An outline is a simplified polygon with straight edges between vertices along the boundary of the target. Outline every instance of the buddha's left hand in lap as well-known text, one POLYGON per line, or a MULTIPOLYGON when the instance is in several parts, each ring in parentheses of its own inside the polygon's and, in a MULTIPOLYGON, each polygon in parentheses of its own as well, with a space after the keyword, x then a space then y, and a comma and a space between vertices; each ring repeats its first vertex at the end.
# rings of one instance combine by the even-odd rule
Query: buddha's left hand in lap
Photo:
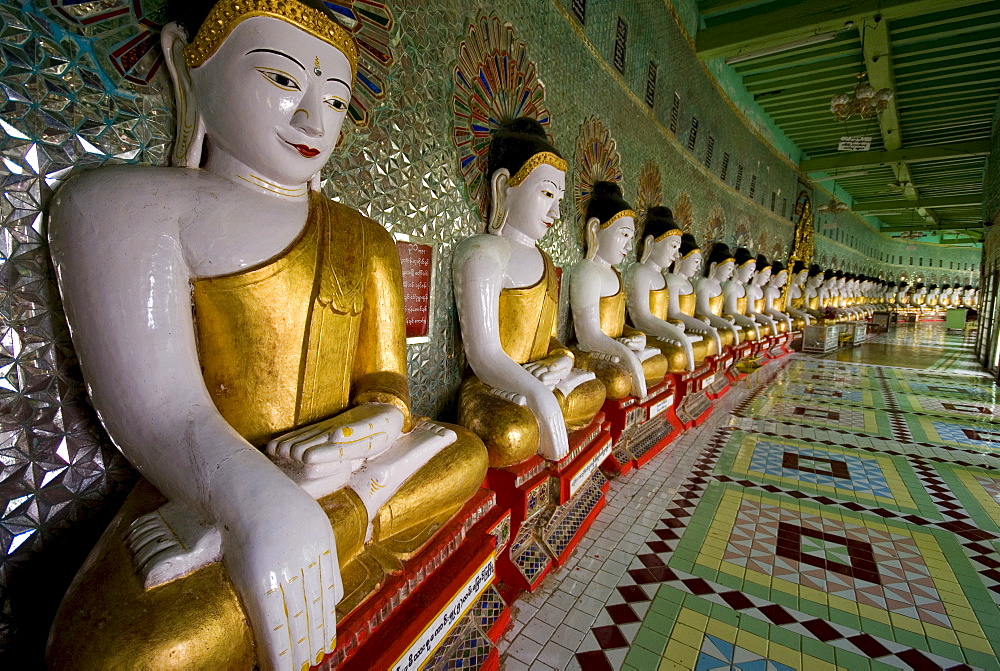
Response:
POLYGON ((266 447, 267 454, 280 463, 289 461, 303 469, 303 475, 308 478, 324 476, 343 467, 344 462, 373 458, 387 451, 401 435, 404 419, 402 412, 394 405, 374 403, 359 405, 329 419, 302 428, 271 440, 266 447))
POLYGON ((563 354, 544 358, 534 362, 523 364, 523 368, 552 390, 567 377, 573 368, 574 361, 571 356, 563 354))

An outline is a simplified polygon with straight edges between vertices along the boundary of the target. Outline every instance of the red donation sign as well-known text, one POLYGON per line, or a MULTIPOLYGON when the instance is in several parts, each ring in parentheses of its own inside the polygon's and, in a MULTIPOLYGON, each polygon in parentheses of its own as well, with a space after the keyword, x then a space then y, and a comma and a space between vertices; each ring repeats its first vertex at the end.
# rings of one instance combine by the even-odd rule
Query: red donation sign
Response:
POLYGON ((430 298, 431 268, 433 248, 429 245, 401 241, 397 241, 396 246, 401 261, 406 322, 406 338, 428 336, 430 298))

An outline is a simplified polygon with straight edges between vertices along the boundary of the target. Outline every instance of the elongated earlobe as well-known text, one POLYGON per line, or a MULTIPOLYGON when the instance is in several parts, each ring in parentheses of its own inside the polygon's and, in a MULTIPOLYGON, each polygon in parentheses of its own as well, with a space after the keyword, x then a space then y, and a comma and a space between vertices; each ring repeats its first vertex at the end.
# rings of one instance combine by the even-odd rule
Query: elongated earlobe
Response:
POLYGON ((505 168, 500 168, 494 172, 490 180, 490 193, 491 197, 488 227, 488 232, 492 234, 500 234, 506 222, 508 214, 507 195, 509 188, 509 171, 505 168))
POLYGON ((586 240, 586 252, 585 259, 590 260, 595 259, 599 246, 597 233, 600 222, 596 217, 589 218, 585 224, 586 240))
POLYGON ((185 61, 183 51, 187 43, 187 36, 183 28, 174 21, 164 26, 161 35, 161 45, 174 90, 176 114, 176 136, 170 164, 176 167, 199 168, 201 163, 205 136, 205 128, 194 98, 190 69, 185 61))

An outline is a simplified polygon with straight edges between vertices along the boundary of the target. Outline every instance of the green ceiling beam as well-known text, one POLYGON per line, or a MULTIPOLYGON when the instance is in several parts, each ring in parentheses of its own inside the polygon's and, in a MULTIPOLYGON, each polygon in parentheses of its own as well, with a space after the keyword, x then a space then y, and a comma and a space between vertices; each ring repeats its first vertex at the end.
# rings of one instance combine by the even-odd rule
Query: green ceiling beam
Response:
POLYGON ((748 53, 772 46, 790 43, 818 34, 843 30, 845 22, 851 20, 858 24, 860 20, 878 15, 888 21, 976 4, 982 0, 829 0, 825 2, 803 0, 792 5, 730 21, 721 21, 699 31, 696 38, 696 50, 702 59, 734 56, 743 53, 748 53))
POLYGON ((937 225, 930 228, 918 226, 883 226, 879 232, 886 234, 902 232, 913 230, 949 231, 958 230, 982 229, 982 222, 970 223, 958 223, 941 222, 937 225))
POLYGON ((908 164, 952 158, 959 158, 987 156, 990 151, 990 140, 945 144, 925 147, 913 147, 882 151, 856 152, 844 152, 831 156, 801 161, 800 169, 805 172, 827 171, 844 168, 857 168, 896 164, 908 164))
POLYGON ((855 213, 862 214, 876 212, 895 212, 919 208, 923 209, 957 207, 977 205, 982 203, 982 195, 961 195, 930 198, 922 198, 913 200, 896 198, 892 199, 866 200, 855 201, 851 208, 855 213))

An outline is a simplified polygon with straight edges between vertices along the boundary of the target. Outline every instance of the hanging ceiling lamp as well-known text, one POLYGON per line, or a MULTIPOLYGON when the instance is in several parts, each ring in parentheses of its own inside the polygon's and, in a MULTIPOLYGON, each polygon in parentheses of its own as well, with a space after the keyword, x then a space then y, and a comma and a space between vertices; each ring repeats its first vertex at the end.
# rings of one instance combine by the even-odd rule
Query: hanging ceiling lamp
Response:
POLYGON ((830 111, 838 121, 845 121, 854 116, 864 119, 876 116, 885 109, 894 96, 893 91, 887 88, 877 90, 869 84, 862 81, 866 76, 866 72, 862 72, 857 75, 859 82, 852 93, 843 93, 835 95, 831 98, 830 111))

